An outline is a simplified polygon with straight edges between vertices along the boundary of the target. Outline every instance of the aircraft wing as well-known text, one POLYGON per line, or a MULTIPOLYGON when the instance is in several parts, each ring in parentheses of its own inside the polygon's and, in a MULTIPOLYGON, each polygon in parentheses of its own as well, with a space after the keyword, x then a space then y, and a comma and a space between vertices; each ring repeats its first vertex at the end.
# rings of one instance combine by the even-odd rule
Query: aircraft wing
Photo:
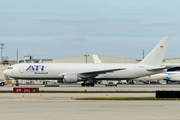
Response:
POLYGON ((120 70, 124 70, 127 68, 119 68, 115 69, 111 69, 103 70, 95 71, 91 71, 80 73, 77 75, 83 78, 88 78, 98 76, 100 74, 104 74, 110 72, 119 71, 120 70))

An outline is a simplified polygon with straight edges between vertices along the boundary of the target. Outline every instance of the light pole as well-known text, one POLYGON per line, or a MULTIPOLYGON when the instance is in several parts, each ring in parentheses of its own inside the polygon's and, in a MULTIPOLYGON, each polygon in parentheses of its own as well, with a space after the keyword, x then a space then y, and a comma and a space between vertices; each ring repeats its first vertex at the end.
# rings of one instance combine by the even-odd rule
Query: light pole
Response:
POLYGON ((86 58, 86 64, 87 62, 87 57, 90 55, 84 55, 86 58))
POLYGON ((1 47, 0 46, 1 50, 1 63, 2 61, 2 51, 4 48, 4 43, 0 43, 1 47))

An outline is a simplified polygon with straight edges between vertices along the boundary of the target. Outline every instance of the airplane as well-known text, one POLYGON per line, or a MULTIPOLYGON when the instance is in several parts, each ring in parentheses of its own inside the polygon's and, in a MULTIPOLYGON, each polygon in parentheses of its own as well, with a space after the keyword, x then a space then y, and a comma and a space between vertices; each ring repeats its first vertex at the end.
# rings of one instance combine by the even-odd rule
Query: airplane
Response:
POLYGON ((164 71, 164 73, 161 73, 148 76, 138 78, 134 79, 131 80, 133 81, 148 81, 161 80, 166 79, 168 77, 168 73, 167 75, 164 71))
POLYGON ((165 66, 161 66, 164 57, 170 42, 171 38, 163 38, 162 40, 140 63, 136 64, 116 64, 108 63, 96 64, 74 63, 24 63, 16 64, 11 66, 2 73, 15 79, 24 79, 47 80, 60 80, 64 83, 76 83, 80 81, 84 82, 80 85, 83 86, 94 86, 94 81, 99 80, 122 80, 127 79, 125 80, 133 79, 137 78, 165 72, 167 68, 165 66))
POLYGON ((170 81, 177 82, 175 81, 180 82, 180 71, 169 71, 171 72, 167 72, 168 76, 165 80, 170 81))
MULTIPOLYGON (((168 76, 168 74, 164 73, 160 73, 152 75, 149 76, 141 77, 129 80, 132 81, 147 81, 158 80, 162 80, 167 78, 168 76)), ((102 62, 96 54, 94 54, 93 56, 92 54, 95 63, 97 64, 101 64, 102 62)))
POLYGON ((96 54, 92 55, 93 57, 94 63, 97 64, 101 64, 102 62, 96 54))

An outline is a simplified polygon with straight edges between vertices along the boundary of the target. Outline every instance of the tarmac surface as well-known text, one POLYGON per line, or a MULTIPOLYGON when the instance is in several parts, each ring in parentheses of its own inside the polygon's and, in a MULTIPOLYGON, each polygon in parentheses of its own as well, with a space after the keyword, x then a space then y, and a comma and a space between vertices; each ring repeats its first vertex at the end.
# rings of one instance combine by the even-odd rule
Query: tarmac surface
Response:
POLYGON ((77 98, 81 98, 96 97, 155 97, 155 93, 0 93, 0 99, 41 99, 41 98, 49 100, 69 100, 77 98))
MULTIPOLYGON (((46 87, 43 85, 22 85, 18 86, 21 87, 25 88, 23 87, 31 88, 38 87, 40 91, 86 91, 84 90, 89 91, 155 91, 164 89, 169 90, 174 90, 178 91, 179 90, 180 92, 180 84, 178 85, 119 85, 116 87, 105 87, 105 85, 96 85, 93 87, 81 87, 81 85, 80 85, 74 84, 76 85, 60 85, 60 87, 46 87)), ((15 86, 9 85, 5 85, 4 87, 0 86, 0 91, 9 90, 13 90, 13 87, 17 87, 15 86)))
MULTIPOLYGON (((107 101, 87 100, 86 101, 80 100, 75 100, 75 98, 96 97, 155 97, 155 93, 0 93, 0 115, 3 120, 51 120, 49 119, 56 120, 116 120, 114 119, 126 120, 180 120, 180 115, 179 113, 180 109, 180 101, 111 101, 105 100, 107 101)), ((91 91, 154 91, 163 89, 170 90, 180 90, 180 85, 119 85, 116 87, 106 87, 103 85, 97 85, 94 87, 82 87, 79 85, 60 85, 60 87, 44 87, 44 85, 21 85, 18 87, 26 87, 30 88, 35 87, 39 87, 40 91, 42 90, 47 91, 86 91, 84 90, 91 91)), ((16 86, 7 85, 0 88, 0 90, 12 90, 16 86)))
MULTIPOLYGON (((89 100, 85 101, 79 100, 71 100, 71 97, 75 98, 82 97, 106 97, 106 94, 98 93, 42 93, 44 94, 38 93, 23 94, 19 93, 0 93, 0 115, 3 120, 116 120, 114 119, 121 120, 176 120, 180 120, 180 113, 179 115, 180 107, 180 101, 95 101, 89 100)), ((115 97, 140 96, 142 97, 147 96, 152 97, 155 95, 152 93, 148 93, 144 94, 140 93, 112 93, 107 95, 110 97, 115 97)))

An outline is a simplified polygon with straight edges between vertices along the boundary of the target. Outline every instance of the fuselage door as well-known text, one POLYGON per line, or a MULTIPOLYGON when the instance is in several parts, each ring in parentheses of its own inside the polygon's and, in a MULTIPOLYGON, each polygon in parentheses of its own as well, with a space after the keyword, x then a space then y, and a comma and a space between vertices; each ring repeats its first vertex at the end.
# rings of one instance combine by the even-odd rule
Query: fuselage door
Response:
POLYGON ((24 67, 22 66, 20 66, 20 73, 24 73, 24 67))

